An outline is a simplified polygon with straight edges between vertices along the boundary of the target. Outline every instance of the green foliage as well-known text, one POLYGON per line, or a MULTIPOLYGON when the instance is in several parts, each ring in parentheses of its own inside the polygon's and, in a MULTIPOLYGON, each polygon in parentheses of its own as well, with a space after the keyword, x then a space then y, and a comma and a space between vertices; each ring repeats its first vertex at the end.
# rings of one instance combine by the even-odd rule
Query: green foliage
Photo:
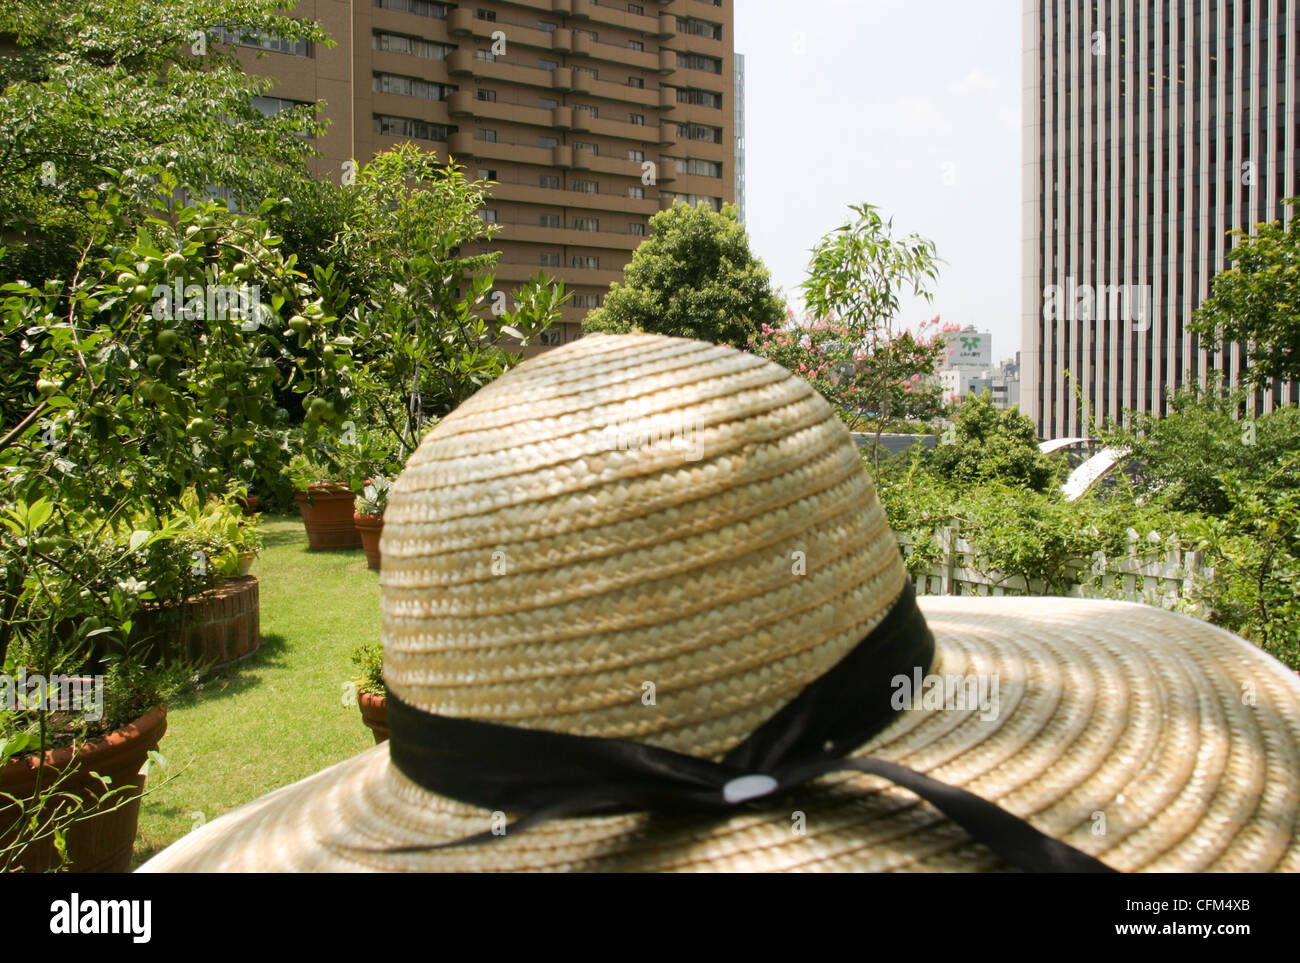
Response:
POLYGON ((1013 408, 999 410, 986 395, 971 394, 958 407, 954 421, 944 429, 940 444, 935 449, 919 451, 916 456, 929 464, 936 475, 960 486, 995 481, 1022 487, 1036 493, 1047 493, 1062 481, 1066 465, 1062 459, 1042 454, 1038 447, 1036 431, 1033 421, 1013 408))
POLYGON ((1275 379, 1286 381, 1300 378, 1300 223, 1293 210, 1300 198, 1290 198, 1284 202, 1293 208, 1290 223, 1285 227, 1278 221, 1258 224, 1254 236, 1237 229, 1229 233, 1241 239, 1226 256, 1231 265, 1212 279, 1211 293, 1195 311, 1189 329, 1201 335, 1207 347, 1236 342, 1248 345, 1250 363, 1243 368, 1246 379, 1255 386, 1267 389, 1275 379))
POLYGON ((984 572, 1042 582, 1049 594, 1062 594, 1077 580, 1094 585, 1109 561, 1130 555, 1161 554, 1171 548, 1199 551, 1202 569, 1213 569, 1213 578, 1201 581, 1181 606, 1252 641, 1293 668, 1300 668, 1300 493, 1300 434, 1296 408, 1277 410, 1247 426, 1232 418, 1233 403, 1217 393, 1182 392, 1166 419, 1134 417, 1135 430, 1110 432, 1108 443, 1131 443, 1139 454, 1132 481, 1122 474, 1112 486, 1068 503, 1059 490, 1061 462, 1038 454, 1031 425, 1015 412, 997 412, 986 399, 968 399, 959 412, 950 441, 928 452, 917 448, 883 462, 878 486, 892 529, 908 547, 907 567, 914 578, 944 560, 948 533, 954 530, 971 545, 976 557, 965 562, 984 572))
POLYGON ((165 197, 155 199, 155 215, 139 226, 127 244, 115 241, 128 222, 118 193, 87 197, 87 215, 96 228, 71 283, 49 281, 38 287, 21 280, 0 287, 0 353, 7 376, 0 388, 0 474, 8 487, 31 500, 57 490, 60 501, 107 510, 125 498, 159 509, 191 485, 203 496, 278 475, 288 444, 288 411, 276 403, 285 391, 307 400, 307 433, 314 436, 337 421, 349 393, 348 341, 307 280, 278 252, 278 240, 256 216, 232 213, 216 202, 173 208, 165 197))
MULTIPOLYGON (((1207 588, 1207 597, 1213 608, 1212 620, 1243 635, 1292 667, 1300 670, 1300 491, 1244 480, 1226 471, 1221 482, 1230 507, 1223 516, 1203 518, 1194 530, 1215 564, 1215 578, 1207 588)), ((1294 457, 1279 470, 1296 470, 1300 457, 1294 457)))
POLYGON ((1230 513, 1233 504, 1222 477, 1229 472, 1241 482, 1261 484, 1267 478, 1271 487, 1280 491, 1300 490, 1300 472, 1294 468, 1278 473, 1275 468, 1300 450, 1300 408, 1279 408, 1257 418, 1240 418, 1245 398, 1241 393, 1224 390, 1217 382, 1204 389, 1194 383, 1169 395, 1166 417, 1133 412, 1126 427, 1111 427, 1102 433, 1106 444, 1127 448, 1131 454, 1124 464, 1134 473, 1139 491, 1146 497, 1161 497, 1178 510, 1220 517, 1230 513))
POLYGON ((563 285, 549 284, 541 272, 515 293, 512 306, 502 291, 491 297, 496 254, 460 255, 461 248, 490 239, 495 227, 479 218, 486 182, 467 180, 460 166, 440 164, 436 156, 406 144, 380 154, 359 170, 354 187, 354 199, 331 253, 347 259, 360 290, 347 319, 355 340, 360 365, 358 423, 390 432, 398 449, 398 466, 413 449, 433 418, 442 416, 522 359, 501 343, 502 335, 526 346, 558 317, 566 296, 563 285), (482 316, 490 307, 492 323, 482 316))
POLYGON ((44 278, 69 277, 76 253, 92 228, 76 201, 84 189, 95 188, 108 176, 121 180, 126 206, 148 201, 153 176, 165 168, 182 184, 223 186, 249 205, 281 193, 276 188, 290 176, 306 176, 305 160, 314 150, 300 132, 319 132, 312 107, 296 108, 274 117, 263 116, 251 103, 254 96, 268 92, 273 81, 246 72, 229 51, 216 43, 218 26, 234 23, 270 36, 332 44, 315 24, 275 15, 291 5, 284 0, 90 0, 75 3, 41 0, 8 0, 0 10, 0 36, 11 37, 15 45, 0 61, 0 221, 25 236, 30 245, 10 251, 24 276, 44 278))
POLYGON ((383 662, 383 649, 379 642, 370 641, 359 644, 351 655, 351 661, 359 672, 354 679, 359 692, 379 696, 386 696, 386 687, 382 676, 383 662))
POLYGON ((640 331, 741 346, 764 324, 779 325, 785 310, 779 298, 772 293, 769 271, 750 251, 748 234, 738 220, 738 208, 728 204, 718 214, 702 203, 693 208, 678 201, 672 208, 655 214, 649 221, 651 236, 638 246, 624 272, 624 284, 613 283, 601 307, 590 311, 583 323, 584 333, 622 333, 640 331))

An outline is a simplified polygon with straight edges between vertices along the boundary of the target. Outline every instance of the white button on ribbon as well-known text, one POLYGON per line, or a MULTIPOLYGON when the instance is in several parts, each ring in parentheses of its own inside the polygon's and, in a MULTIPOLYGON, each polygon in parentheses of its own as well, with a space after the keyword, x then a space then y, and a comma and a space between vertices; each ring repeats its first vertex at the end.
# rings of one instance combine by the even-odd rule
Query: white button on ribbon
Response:
POLYGON ((722 789, 724 800, 729 803, 737 803, 769 794, 778 787, 778 782, 770 776, 758 774, 753 774, 735 778, 726 783, 722 789))

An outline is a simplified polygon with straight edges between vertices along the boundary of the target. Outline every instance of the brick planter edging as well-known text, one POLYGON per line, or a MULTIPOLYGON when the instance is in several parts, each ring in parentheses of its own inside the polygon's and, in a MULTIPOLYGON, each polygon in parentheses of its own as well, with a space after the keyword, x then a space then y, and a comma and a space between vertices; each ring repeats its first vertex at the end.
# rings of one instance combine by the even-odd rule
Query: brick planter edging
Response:
POLYGON ((260 598, 258 578, 248 575, 228 578, 218 585, 190 598, 184 605, 165 610, 153 609, 139 614, 141 634, 161 634, 166 638, 168 651, 180 653, 183 658, 197 660, 214 667, 224 666, 252 655, 260 645, 260 598))

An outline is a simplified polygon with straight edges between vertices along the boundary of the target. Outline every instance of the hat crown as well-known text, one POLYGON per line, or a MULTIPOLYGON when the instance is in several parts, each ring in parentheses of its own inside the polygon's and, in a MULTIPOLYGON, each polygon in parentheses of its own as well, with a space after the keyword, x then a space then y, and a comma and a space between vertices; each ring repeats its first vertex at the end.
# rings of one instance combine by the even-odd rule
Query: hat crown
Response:
POLYGON ((824 399, 802 380, 770 361, 726 347, 652 335, 592 335, 528 360, 469 398, 426 437, 393 488, 385 515, 381 580, 386 683, 408 704, 435 713, 576 734, 630 739, 703 756, 721 755, 832 666, 882 619, 906 580, 898 548, 851 437, 824 399))

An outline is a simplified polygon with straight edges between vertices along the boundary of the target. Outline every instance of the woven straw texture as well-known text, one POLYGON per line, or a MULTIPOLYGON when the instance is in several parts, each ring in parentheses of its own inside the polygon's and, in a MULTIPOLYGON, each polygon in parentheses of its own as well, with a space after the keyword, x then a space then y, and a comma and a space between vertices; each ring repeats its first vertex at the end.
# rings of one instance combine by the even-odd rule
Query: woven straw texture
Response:
MULTIPOLYGON (((731 349, 676 338, 591 336, 531 360, 476 394, 428 436, 395 486, 384 521, 382 583, 386 681, 404 700, 433 712, 534 728, 631 739, 701 756, 719 758, 847 652, 882 619, 906 579, 895 541, 852 440, 821 397, 779 366, 731 349)), ((995 801, 1041 829, 1123 870, 1300 869, 1300 680, 1253 646, 1212 626, 1145 606, 1061 599, 926 599, 919 600, 939 647, 932 672, 996 682, 996 712, 972 704, 906 711, 859 753, 894 760, 995 801)), ((154 858, 146 870, 799 870, 984 870, 1004 868, 994 855, 909 792, 867 775, 830 775, 761 811, 701 822, 635 815, 558 821, 481 846, 402 855, 383 850, 449 841, 489 829, 493 814, 432 795, 391 768, 386 743, 214 821, 154 858)))

